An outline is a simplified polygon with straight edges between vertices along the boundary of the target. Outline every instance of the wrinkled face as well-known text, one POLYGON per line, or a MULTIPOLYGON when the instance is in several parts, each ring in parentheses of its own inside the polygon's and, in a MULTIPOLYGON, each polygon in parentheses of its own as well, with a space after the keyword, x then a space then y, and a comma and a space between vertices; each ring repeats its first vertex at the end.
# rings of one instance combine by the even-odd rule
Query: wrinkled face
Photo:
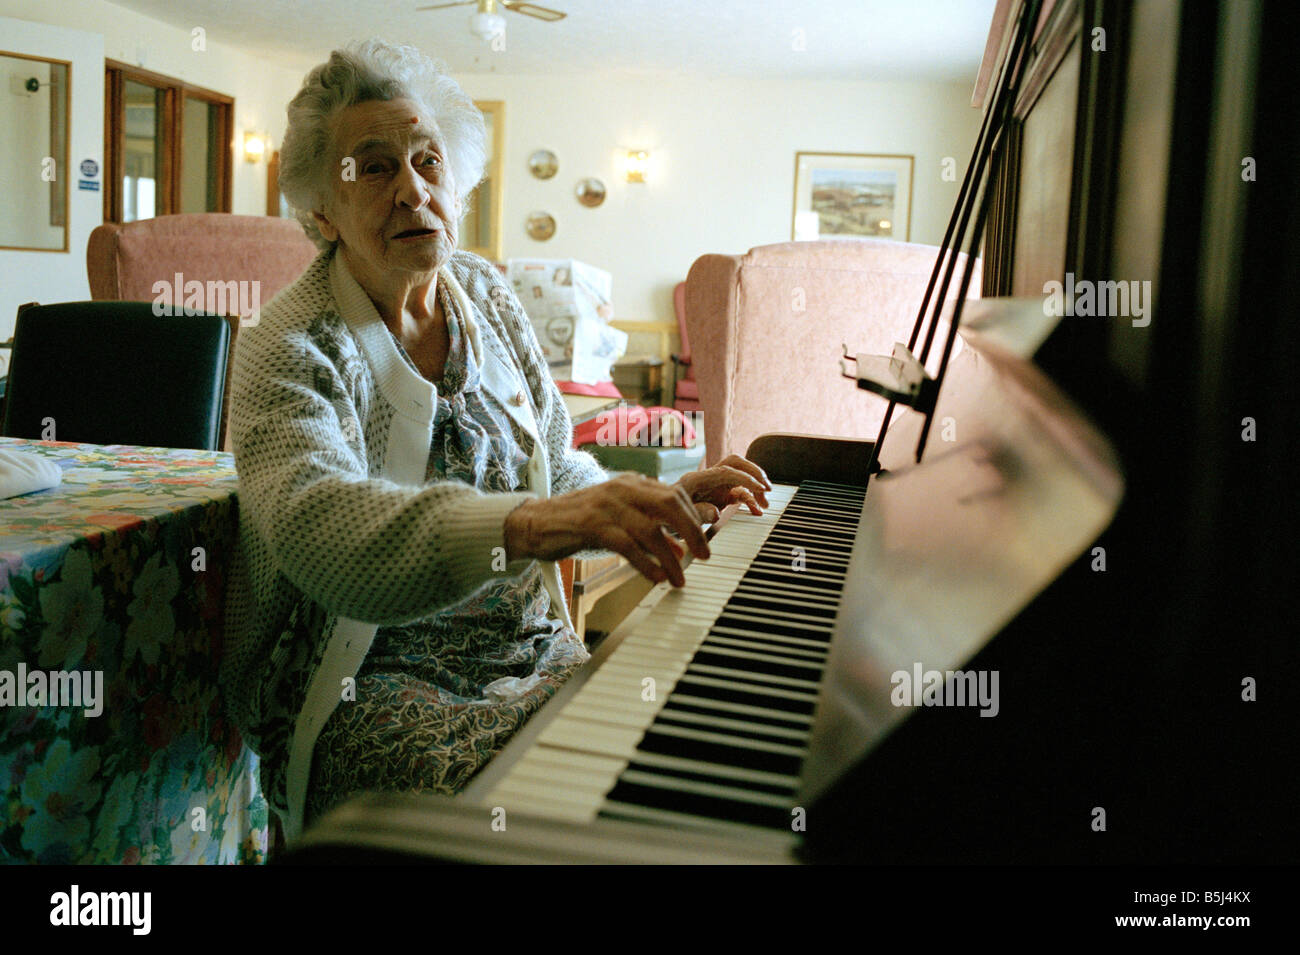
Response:
POLYGON ((314 213, 320 232, 347 252, 349 265, 363 273, 356 278, 393 279, 398 272, 410 277, 431 274, 456 251, 459 204, 443 138, 434 121, 409 99, 363 102, 346 108, 334 118, 333 186, 323 211, 314 213))

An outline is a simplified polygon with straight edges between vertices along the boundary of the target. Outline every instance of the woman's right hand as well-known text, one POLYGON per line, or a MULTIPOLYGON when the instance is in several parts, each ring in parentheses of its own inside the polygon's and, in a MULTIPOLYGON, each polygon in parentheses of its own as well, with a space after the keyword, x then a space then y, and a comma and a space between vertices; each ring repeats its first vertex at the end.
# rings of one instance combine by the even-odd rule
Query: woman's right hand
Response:
POLYGON ((676 587, 685 585, 677 546, 664 531, 674 531, 698 559, 707 559, 710 550, 701 525, 701 515, 685 490, 678 485, 667 484, 638 475, 625 474, 591 487, 548 498, 527 501, 508 514, 504 526, 507 559, 558 560, 584 549, 606 549, 624 556, 643 576, 656 583, 668 580, 676 587))

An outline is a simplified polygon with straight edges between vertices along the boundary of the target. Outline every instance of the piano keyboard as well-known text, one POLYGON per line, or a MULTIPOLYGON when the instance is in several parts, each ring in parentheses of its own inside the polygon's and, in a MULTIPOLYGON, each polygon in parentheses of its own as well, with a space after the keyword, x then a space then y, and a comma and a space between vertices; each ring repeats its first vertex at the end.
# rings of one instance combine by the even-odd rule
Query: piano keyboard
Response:
POLYGON ((760 518, 739 510, 711 541, 711 558, 685 567, 686 587, 667 591, 565 703, 525 752, 486 795, 487 805, 578 823, 604 817, 713 829, 790 831, 801 765, 810 741, 814 710, 864 495, 862 488, 808 481, 797 487, 777 485, 768 495, 770 507, 760 518))

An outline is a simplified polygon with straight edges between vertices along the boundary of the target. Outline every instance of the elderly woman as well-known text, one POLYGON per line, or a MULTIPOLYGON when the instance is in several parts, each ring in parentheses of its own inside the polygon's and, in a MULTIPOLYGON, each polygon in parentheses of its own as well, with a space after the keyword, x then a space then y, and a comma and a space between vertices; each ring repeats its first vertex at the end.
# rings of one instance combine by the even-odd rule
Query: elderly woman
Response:
POLYGON ((758 511, 770 486, 757 466, 736 456, 671 486, 629 475, 610 479, 590 456, 570 449, 571 424, 522 307, 489 262, 456 249, 458 221, 486 160, 483 119, 460 88, 417 50, 373 41, 338 52, 312 71, 291 103, 282 152, 281 186, 321 253, 298 280, 275 297, 238 339, 232 388, 231 433, 240 483, 240 542, 230 584, 223 683, 236 721, 262 759, 264 788, 291 838, 311 819, 355 791, 376 790, 457 791, 588 656, 569 620, 554 560, 588 549, 616 550, 651 580, 683 584, 676 537, 700 559, 709 555, 701 524, 732 500, 758 511))

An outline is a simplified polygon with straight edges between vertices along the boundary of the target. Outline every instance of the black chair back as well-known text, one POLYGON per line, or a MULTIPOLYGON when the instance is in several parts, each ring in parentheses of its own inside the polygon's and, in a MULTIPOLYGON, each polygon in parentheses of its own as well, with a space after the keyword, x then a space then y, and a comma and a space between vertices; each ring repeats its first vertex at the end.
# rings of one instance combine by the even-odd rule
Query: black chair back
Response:
POLYGON ((18 314, 5 398, 3 429, 4 436, 104 444, 117 444, 214 450, 221 445, 220 423, 230 331, 225 317, 196 312, 156 316, 151 302, 93 301, 27 307, 18 314))

